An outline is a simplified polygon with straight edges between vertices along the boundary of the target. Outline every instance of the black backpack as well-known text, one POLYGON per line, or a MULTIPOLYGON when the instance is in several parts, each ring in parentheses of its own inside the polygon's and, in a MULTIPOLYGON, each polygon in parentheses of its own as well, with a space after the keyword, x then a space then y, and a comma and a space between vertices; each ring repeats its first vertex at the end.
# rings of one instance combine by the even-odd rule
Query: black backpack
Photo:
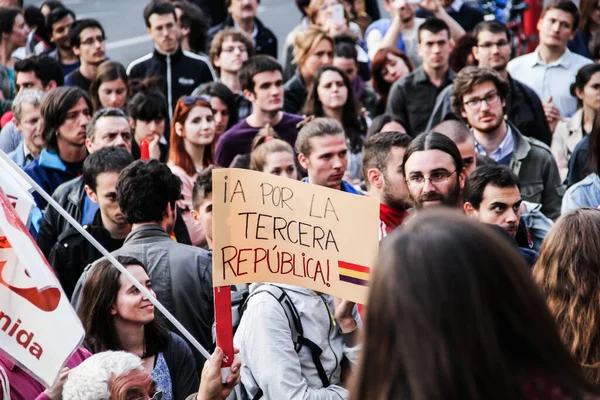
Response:
MULTIPOLYGON (((263 284, 246 297, 244 303, 238 308, 239 318, 237 325, 234 320, 234 331, 236 330, 251 297, 259 293, 267 293, 277 300, 284 310, 291 330, 291 334, 295 350, 298 354, 304 345, 309 349, 320 379, 324 387, 330 386, 329 379, 321 362, 320 357, 322 353, 322 349, 312 341, 303 336, 303 328, 299 313, 290 297, 282 287, 272 284, 263 284)), ((264 395, 260 388, 251 400, 258 400, 264 395)))

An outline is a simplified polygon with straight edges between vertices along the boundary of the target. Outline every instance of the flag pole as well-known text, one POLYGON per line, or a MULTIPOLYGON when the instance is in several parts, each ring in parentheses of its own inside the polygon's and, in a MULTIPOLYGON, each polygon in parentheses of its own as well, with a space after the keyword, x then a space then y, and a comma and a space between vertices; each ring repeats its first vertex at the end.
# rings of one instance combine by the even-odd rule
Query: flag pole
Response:
POLYGON ((206 360, 210 359, 210 354, 189 332, 150 292, 145 286, 138 282, 136 278, 120 263, 92 236, 49 195, 30 177, 19 167, 2 151, 0 151, 0 158, 7 162, 17 174, 29 184, 64 218, 85 238, 124 275, 155 306, 177 329, 202 355, 206 360))

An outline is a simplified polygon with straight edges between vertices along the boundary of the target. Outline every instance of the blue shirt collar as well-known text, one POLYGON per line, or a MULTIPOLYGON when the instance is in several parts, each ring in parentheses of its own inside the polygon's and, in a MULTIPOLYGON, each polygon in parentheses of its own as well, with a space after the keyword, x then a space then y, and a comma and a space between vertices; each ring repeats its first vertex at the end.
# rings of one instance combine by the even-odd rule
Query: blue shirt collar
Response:
POLYGON ((66 167, 65 165, 57 153, 53 152, 43 149, 38 159, 38 164, 43 167, 49 168, 62 171, 66 171, 66 167))
POLYGON ((496 150, 494 150, 491 154, 487 154, 485 150, 479 143, 475 142, 476 151, 481 155, 489 157, 497 162, 503 159, 509 155, 514 152, 514 136, 511 128, 509 124, 506 124, 507 128, 507 133, 505 137, 496 150))

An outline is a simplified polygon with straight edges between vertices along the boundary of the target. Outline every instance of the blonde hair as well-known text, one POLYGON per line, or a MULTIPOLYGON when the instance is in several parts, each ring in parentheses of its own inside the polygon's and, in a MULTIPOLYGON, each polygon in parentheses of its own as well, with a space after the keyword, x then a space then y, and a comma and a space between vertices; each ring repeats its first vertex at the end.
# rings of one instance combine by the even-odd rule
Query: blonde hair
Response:
POLYGON ((334 40, 324 30, 317 26, 311 25, 307 30, 295 36, 293 43, 293 47, 294 63, 301 66, 321 40, 325 39, 331 42, 332 48, 334 47, 334 40))
POLYGON ((281 152, 286 152, 294 156, 294 152, 292 147, 290 144, 279 138, 273 127, 268 124, 260 130, 253 141, 249 169, 252 170, 263 172, 266 162, 266 158, 269 154, 281 152))
POLYGON ((600 383, 600 244, 600 210, 588 208, 580 208, 564 214, 556 223, 546 237, 540 250, 540 256, 533 270, 533 276, 545 295, 548 306, 556 321, 564 344, 582 368, 583 374, 589 382, 596 385, 600 383))

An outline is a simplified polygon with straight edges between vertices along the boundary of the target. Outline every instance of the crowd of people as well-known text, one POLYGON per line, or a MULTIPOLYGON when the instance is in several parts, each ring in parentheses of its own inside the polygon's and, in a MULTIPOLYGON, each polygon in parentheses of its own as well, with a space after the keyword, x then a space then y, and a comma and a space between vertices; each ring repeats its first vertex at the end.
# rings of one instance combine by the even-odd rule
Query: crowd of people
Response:
POLYGON ((18 0, 0 0, 0 148, 163 304, 212 356, 208 361, 154 307, 150 301, 37 192, 29 229, 81 320, 86 337, 53 386, 45 388, 0 352, 0 367, 9 375, 11 399, 162 399, 166 400, 259 399, 600 399, 600 155, 600 21, 599 0, 549 0, 537 21, 539 44, 530 54, 518 55, 511 29, 499 19, 485 18, 476 3, 459 0, 382 0, 389 18, 382 18, 374 0, 295 0, 303 19, 284 37, 278 37, 257 16, 259 0, 151 0, 140 12, 154 45, 153 51, 126 66, 106 56, 105 29, 96 19, 81 19, 59 0, 26 7, 18 0), (372 270, 368 305, 360 310, 353 302, 297 286, 265 282, 232 287, 233 303, 241 317, 235 327, 236 361, 224 383, 221 376, 222 350, 215 346, 212 265, 213 230, 224 229, 212 222, 212 171, 216 168, 248 169, 379 200, 379 256, 372 270))

